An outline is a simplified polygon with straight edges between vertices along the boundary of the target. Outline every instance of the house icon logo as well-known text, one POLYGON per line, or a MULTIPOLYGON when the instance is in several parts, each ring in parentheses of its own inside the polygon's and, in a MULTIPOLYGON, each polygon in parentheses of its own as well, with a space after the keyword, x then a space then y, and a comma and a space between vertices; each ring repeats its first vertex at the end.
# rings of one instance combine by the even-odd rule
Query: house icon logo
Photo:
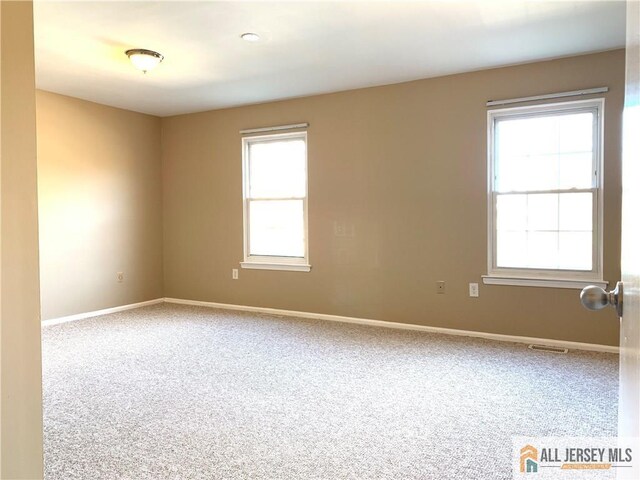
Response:
POLYGON ((538 469, 538 450, 531 445, 527 445, 520 450, 520 473, 537 473, 538 469))

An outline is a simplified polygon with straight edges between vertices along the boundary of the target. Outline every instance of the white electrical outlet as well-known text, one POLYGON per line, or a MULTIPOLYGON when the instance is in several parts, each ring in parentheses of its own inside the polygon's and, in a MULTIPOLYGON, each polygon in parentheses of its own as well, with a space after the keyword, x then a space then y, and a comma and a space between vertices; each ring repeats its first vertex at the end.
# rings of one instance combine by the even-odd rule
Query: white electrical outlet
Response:
POLYGON ((118 283, 122 283, 124 280, 124 273, 122 272, 117 272, 117 281, 118 283))
POLYGON ((232 279, 237 280, 238 278, 238 269, 232 269, 232 279))
POLYGON ((439 294, 444 294, 445 292, 445 281, 437 281, 436 284, 436 293, 439 294))
POLYGON ((469 283, 469 296, 472 297, 479 297, 479 287, 478 283, 469 283))

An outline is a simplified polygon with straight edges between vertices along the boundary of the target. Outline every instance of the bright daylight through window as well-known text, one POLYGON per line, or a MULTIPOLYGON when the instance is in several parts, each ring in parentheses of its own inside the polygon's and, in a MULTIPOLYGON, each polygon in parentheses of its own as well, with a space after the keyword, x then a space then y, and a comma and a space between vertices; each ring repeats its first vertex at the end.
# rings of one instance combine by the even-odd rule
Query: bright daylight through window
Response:
POLYGON ((245 257, 242 268, 253 268, 309 271, 307 236, 307 139, 306 132, 289 133, 255 136, 243 138, 244 241, 245 257))
POLYGON ((603 99, 494 110, 489 112, 490 225, 489 232, 489 276, 501 277, 568 280, 601 280, 602 167, 601 144, 603 99))

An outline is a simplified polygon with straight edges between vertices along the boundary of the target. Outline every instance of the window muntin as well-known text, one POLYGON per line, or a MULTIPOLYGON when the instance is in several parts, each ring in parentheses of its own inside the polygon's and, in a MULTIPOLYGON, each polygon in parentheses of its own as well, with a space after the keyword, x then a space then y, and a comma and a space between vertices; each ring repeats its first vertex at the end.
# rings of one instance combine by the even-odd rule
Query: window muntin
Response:
POLYGON ((263 267, 289 265, 308 266, 307 225, 307 177, 306 132, 289 133, 255 136, 243 138, 244 197, 244 238, 245 259, 242 266, 250 268, 253 264, 259 264, 263 267))
POLYGON ((601 232, 602 212, 601 145, 603 100, 592 100, 549 105, 494 110, 489 112, 490 227, 489 274, 519 277, 574 278, 601 279, 601 232))

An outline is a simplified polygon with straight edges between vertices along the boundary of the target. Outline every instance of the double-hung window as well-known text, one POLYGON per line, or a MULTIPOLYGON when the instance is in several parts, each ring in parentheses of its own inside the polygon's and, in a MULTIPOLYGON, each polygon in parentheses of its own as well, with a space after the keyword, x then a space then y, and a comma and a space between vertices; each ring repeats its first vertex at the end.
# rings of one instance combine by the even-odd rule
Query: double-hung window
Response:
POLYGON ((307 228, 307 132, 294 132, 244 137, 242 141, 243 161, 244 235, 244 260, 241 265, 244 268, 309 271, 307 228))
POLYGON ((533 285, 578 288, 586 283, 602 282, 602 131, 604 99, 591 100, 493 110, 488 112, 489 178, 489 248, 488 275, 484 278, 485 283, 533 285))

